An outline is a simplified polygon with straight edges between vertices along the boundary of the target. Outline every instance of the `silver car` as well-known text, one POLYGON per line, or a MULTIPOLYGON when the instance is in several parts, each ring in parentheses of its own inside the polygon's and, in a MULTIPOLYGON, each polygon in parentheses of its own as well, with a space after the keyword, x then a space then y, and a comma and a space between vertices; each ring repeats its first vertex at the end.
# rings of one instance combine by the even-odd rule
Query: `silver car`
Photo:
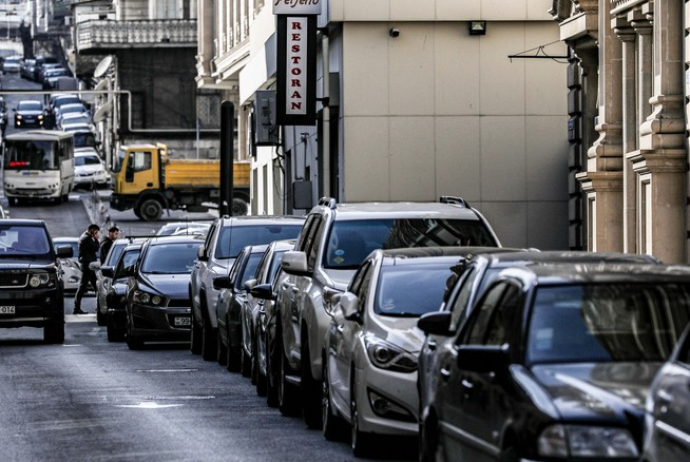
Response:
POLYGON ((416 389, 417 375, 417 358, 424 339, 423 332, 416 327, 419 315, 440 309, 446 282, 451 275, 455 265, 465 257, 466 250, 455 247, 439 248, 424 248, 374 251, 364 260, 344 293, 331 296, 332 301, 339 300, 328 311, 332 321, 325 337, 323 373, 324 380, 323 415, 323 431, 326 439, 334 439, 342 421, 349 423, 352 436, 352 449, 356 456, 365 456, 377 436, 384 435, 417 436, 418 395, 416 389))
POLYGON ((79 238, 75 237, 58 237, 53 239, 53 245, 56 250, 58 246, 70 246, 73 250, 73 257, 69 258, 61 258, 60 263, 63 273, 64 292, 76 292, 80 283, 82 275, 81 267, 77 260, 78 256, 78 246, 79 238))

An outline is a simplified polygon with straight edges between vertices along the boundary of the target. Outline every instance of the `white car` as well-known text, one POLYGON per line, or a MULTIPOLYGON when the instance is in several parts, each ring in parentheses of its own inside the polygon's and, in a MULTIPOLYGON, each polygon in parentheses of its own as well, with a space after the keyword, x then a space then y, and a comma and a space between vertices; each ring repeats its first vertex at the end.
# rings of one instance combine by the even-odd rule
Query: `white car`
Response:
POLYGON ((60 258, 60 265, 63 272, 63 276, 64 290, 67 292, 75 292, 78 288, 82 275, 82 271, 78 261, 78 247, 79 237, 58 237, 53 239, 53 245, 57 250, 57 247, 70 246, 73 251, 73 258, 60 258))
POLYGON ((98 154, 93 148, 87 147, 75 149, 75 186, 85 186, 96 187, 109 185, 110 181, 110 175, 98 154))
POLYGON ((21 56, 10 56, 4 59, 2 68, 5 73, 19 73, 21 68, 22 58, 21 56))
POLYGON ((54 110, 55 119, 58 124, 62 121, 66 114, 76 114, 85 116, 89 118, 91 117, 88 109, 81 103, 67 103, 56 107, 54 110))
POLYGON ((327 439, 334 439, 343 420, 351 426, 353 452, 359 457, 366 455, 381 435, 416 436, 418 431, 417 357, 424 342, 424 334, 416 325, 421 314, 438 310, 441 305, 446 281, 452 273, 452 267, 462 261, 467 251, 457 247, 430 247, 392 250, 375 250, 362 263, 344 293, 331 295, 328 312, 331 317, 331 323, 325 338, 323 373, 324 384, 323 411, 323 432, 327 439))

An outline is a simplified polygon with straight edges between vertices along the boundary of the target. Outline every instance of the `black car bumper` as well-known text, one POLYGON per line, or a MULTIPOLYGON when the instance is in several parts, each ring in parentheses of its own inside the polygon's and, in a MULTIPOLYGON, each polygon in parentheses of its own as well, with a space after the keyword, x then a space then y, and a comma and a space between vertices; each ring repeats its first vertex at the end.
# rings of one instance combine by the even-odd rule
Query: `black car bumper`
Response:
POLYGON ((17 290, 2 289, 0 293, 0 328, 25 327, 41 327, 64 322, 64 305, 62 293, 55 289, 43 289, 31 290, 27 289, 17 290))
POLYGON ((190 341, 191 331, 191 307, 155 307, 144 305, 132 304, 130 308, 131 312, 130 314, 133 323, 131 332, 132 336, 141 340, 158 341, 190 341))

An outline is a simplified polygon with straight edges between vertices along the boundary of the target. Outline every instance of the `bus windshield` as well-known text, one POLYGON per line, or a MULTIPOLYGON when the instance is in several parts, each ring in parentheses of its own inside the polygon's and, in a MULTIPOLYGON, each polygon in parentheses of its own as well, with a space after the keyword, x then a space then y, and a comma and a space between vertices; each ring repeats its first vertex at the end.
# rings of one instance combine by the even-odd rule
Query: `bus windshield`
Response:
POLYGON ((59 164, 55 150, 56 142, 48 140, 43 141, 39 140, 6 140, 4 167, 5 170, 55 170, 59 169, 59 164))

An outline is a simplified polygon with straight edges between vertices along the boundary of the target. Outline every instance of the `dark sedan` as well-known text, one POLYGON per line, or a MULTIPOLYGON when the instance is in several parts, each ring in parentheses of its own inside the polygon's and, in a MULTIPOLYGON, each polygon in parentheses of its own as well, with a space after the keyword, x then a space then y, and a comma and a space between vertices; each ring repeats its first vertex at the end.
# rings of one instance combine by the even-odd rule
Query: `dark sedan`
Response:
POLYGON ((14 128, 42 127, 45 114, 43 105, 40 101, 34 100, 21 100, 14 110, 15 114, 14 119, 14 128))
POLYGON ((669 360, 658 373, 651 388, 647 402, 647 415, 645 433, 645 449, 642 461, 647 462, 690 462, 690 325, 676 347, 669 360))
POLYGON ((196 236, 165 236, 151 238, 143 244, 139 258, 134 266, 130 266, 127 271, 129 278, 127 292, 126 317, 126 340, 129 349, 140 349, 146 341, 190 341, 191 303, 188 290, 191 272, 197 255, 197 250, 204 242, 196 236))
MULTIPOLYGON (((690 269, 662 265, 600 264, 557 264, 553 265, 508 268, 499 273, 480 298, 452 343, 444 345, 439 353, 441 368, 436 391, 424 426, 425 446, 421 448, 421 460, 434 460, 440 453, 445 460, 497 461, 598 460, 637 461, 641 450, 645 400, 654 375, 668 357, 673 345, 690 318, 690 269)), ((420 319, 419 327, 427 333, 447 335, 447 317, 437 312, 420 319)))
POLYGON ((100 270, 103 277, 106 282, 103 287, 106 292, 105 299, 105 324, 107 327, 107 337, 109 342, 120 341, 124 338, 126 327, 126 318, 127 284, 128 280, 127 269, 136 263, 141 251, 142 244, 136 243, 127 245, 118 253, 118 257, 114 266, 101 266, 100 270))

